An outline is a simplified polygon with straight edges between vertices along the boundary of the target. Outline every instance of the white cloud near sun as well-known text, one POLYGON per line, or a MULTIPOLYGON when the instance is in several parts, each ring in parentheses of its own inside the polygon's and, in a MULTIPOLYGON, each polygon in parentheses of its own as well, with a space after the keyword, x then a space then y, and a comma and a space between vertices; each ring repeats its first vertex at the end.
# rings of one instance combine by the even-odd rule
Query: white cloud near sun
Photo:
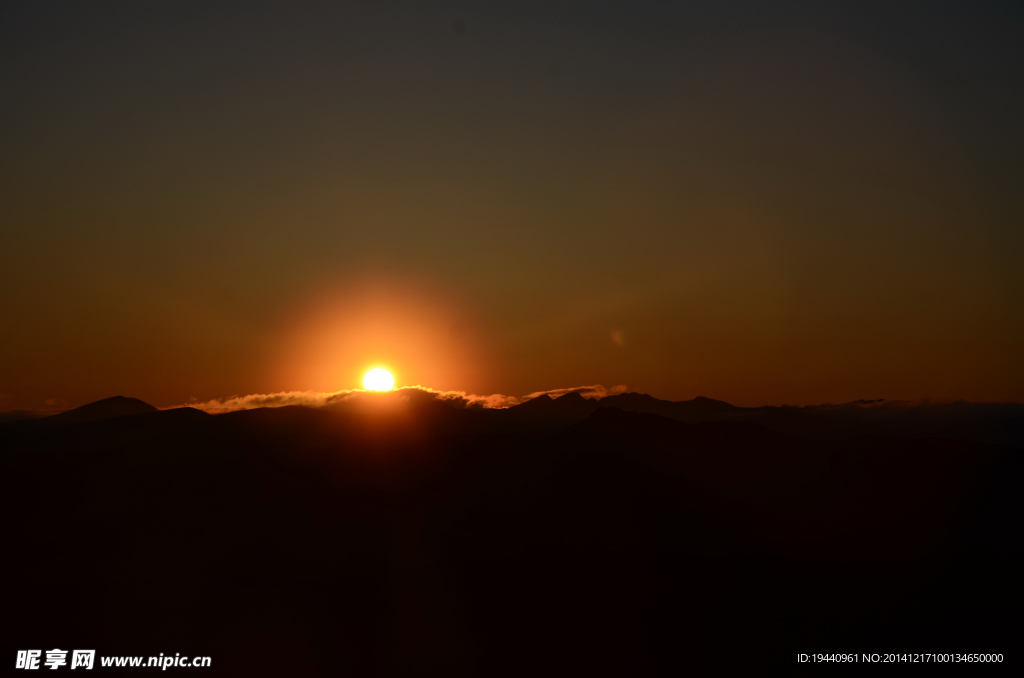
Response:
MULTIPOLYGON (((178 407, 192 407, 213 414, 268 407, 300 406, 316 408, 339 405, 358 394, 367 393, 363 388, 330 392, 294 391, 236 396, 205 401, 194 401, 163 409, 172 409, 178 407)), ((628 389, 624 384, 609 388, 599 385, 594 385, 538 391, 522 397, 499 394, 483 395, 469 394, 463 391, 441 391, 420 385, 401 387, 395 391, 414 390, 430 394, 436 398, 466 407, 505 408, 513 406, 542 395, 559 396, 575 392, 589 398, 600 398, 624 392, 628 389)))

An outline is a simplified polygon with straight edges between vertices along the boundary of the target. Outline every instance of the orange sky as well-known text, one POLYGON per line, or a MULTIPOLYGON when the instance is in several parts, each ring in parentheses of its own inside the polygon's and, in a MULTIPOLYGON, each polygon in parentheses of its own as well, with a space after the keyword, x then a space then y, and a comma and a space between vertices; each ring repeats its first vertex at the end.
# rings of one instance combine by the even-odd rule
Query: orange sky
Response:
POLYGON ((28 4, 2 22, 4 103, 0 165, 0 409, 62 408, 121 393, 161 406, 245 394, 355 388, 369 366, 387 365, 399 384, 512 396, 586 384, 620 385, 672 400, 704 395, 740 404, 804 404, 874 398, 1024 401, 1024 241, 1020 227, 1024 104, 1006 89, 1024 77, 1022 50, 998 16, 936 14, 925 28, 894 16, 879 22, 855 5, 766 18, 752 4, 726 10, 638 5, 628 31, 614 12, 494 6, 458 10, 470 29, 453 34, 450 11, 355 3, 348 7, 262 8, 197 21, 187 9, 41 10, 28 4))

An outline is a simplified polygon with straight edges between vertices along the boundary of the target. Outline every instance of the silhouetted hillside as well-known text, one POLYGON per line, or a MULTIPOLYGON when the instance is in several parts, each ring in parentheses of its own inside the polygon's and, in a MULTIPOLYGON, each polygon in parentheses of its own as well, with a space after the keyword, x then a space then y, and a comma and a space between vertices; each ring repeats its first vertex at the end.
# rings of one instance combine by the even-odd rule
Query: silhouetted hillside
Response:
MULTIPOLYGON (((617 400, 537 399, 508 410, 466 409, 425 394, 363 396, 331 409, 283 407, 212 416, 190 408, 145 412, 63 426, 23 430, 0 426, 3 531, 10 544, 5 640, 10 649, 95 646, 101 654, 200 654, 214 657, 210 675, 442 675, 451 676, 763 674, 795 673, 797 652, 1002 652, 1012 662, 1017 633, 1010 620, 1021 605, 1021 454, 1010 448, 972 442, 859 436, 827 441, 791 436, 751 421, 686 421, 599 404, 678 408, 637 394, 617 400)), ((689 407, 728 412, 738 409, 723 403, 690 401, 689 407)))
POLYGON ((599 407, 599 400, 586 398, 578 393, 569 393, 556 398, 552 398, 545 394, 529 400, 524 403, 512 407, 507 410, 509 418, 521 420, 534 419, 544 419, 560 421, 576 421, 586 417, 599 407))
POLYGON ((151 412, 157 411, 155 407, 137 399, 120 396, 114 396, 54 415, 34 420, 25 424, 32 426, 45 426, 49 427, 64 426, 151 412))
POLYGON ((601 401, 602 406, 610 406, 629 411, 647 412, 692 423, 700 421, 712 420, 742 411, 742 409, 724 402, 699 396, 689 401, 674 402, 660 400, 646 394, 634 393, 625 393, 608 397, 601 401))
POLYGON ((586 399, 575 393, 553 399, 545 394, 510 409, 520 420, 564 424, 579 422, 601 407, 615 407, 626 411, 650 413, 688 423, 707 421, 741 421, 757 423, 778 432, 800 437, 822 440, 847 438, 866 435, 913 439, 938 438, 985 442, 1024 447, 1024 405, 957 402, 953 403, 918 404, 884 401, 859 401, 847 404, 798 407, 781 406, 746 408, 703 397, 687 401, 664 401, 642 393, 625 393, 598 399, 586 399))

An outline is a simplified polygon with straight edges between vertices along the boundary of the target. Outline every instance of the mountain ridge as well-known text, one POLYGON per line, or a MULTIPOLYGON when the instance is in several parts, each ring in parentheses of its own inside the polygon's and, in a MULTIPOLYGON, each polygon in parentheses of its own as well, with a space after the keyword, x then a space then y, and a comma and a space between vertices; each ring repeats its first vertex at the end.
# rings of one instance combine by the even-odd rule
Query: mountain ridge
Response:
MULTIPOLYGON (((985 442, 1024 448, 1024 405, 959 402, 938 404, 926 403, 914 405, 896 401, 864 400, 836 405, 743 407, 701 396, 685 401, 662 400, 645 393, 631 392, 590 399, 575 391, 556 397, 543 394, 507 409, 466 407, 462 402, 442 399, 425 390, 401 403, 400 396, 408 396, 407 390, 394 392, 394 401, 388 407, 421 409, 425 406, 473 410, 476 421, 507 422, 509 426, 537 429, 568 426, 582 421, 601 408, 615 407, 624 411, 649 413, 687 423, 718 421, 750 422, 789 436, 816 440, 845 439, 864 435, 908 439, 937 438, 985 442)), ((0 422, 0 428, 12 430, 56 429, 71 425, 157 411, 155 407, 135 398, 114 396, 48 417, 0 422)), ((388 395, 371 394, 325 407, 330 411, 356 408, 368 413, 380 409, 380 404, 388 402, 388 395)))
POLYGON ((92 402, 70 410, 30 421, 35 426, 63 426, 90 422, 158 411, 158 408, 138 399, 119 395, 92 402))

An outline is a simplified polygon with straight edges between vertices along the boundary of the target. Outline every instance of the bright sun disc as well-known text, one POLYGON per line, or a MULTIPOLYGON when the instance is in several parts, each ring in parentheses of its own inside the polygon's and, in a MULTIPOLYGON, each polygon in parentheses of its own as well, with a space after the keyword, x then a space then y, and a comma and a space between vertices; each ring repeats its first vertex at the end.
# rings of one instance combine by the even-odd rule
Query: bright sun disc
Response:
POLYGON ((366 390, 379 391, 390 391, 394 386, 394 379, 388 371, 382 368, 377 368, 368 372, 364 378, 364 386, 366 390))

